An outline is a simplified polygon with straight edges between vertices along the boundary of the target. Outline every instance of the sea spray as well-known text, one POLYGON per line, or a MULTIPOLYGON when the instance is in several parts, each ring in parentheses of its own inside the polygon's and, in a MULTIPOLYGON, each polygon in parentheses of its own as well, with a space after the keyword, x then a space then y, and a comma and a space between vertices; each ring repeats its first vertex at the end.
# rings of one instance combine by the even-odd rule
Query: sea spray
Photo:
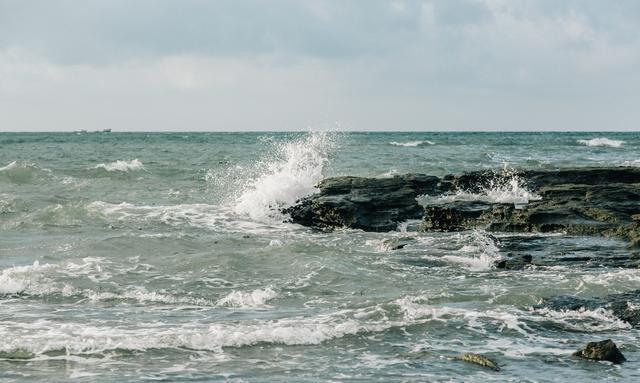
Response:
POLYGON ((328 154, 335 146, 335 134, 327 132, 311 132, 300 138, 277 145, 274 153, 259 161, 255 166, 262 170, 253 178, 246 182, 242 191, 235 201, 234 211, 239 215, 248 216, 252 219, 259 221, 271 220, 280 217, 279 209, 290 205, 300 198, 310 194, 317 190, 315 186, 323 177, 323 169, 329 163, 328 154))
POLYGON ((512 203, 515 205, 522 205, 541 198, 538 194, 528 189, 521 177, 512 170, 506 167, 501 172, 497 172, 489 181, 486 185, 477 185, 479 191, 459 190, 454 193, 438 196, 430 196, 426 195, 418 197, 418 202, 424 205, 449 203, 457 201, 479 201, 491 203, 512 203))

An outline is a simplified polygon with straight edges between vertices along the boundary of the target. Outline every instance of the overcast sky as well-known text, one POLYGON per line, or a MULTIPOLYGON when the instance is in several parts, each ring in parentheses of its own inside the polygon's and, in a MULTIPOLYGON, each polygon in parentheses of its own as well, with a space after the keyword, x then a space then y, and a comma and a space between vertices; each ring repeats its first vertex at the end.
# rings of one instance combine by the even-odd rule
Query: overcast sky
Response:
POLYGON ((88 129, 188 131, 289 130, 330 127, 355 130, 640 130, 640 0, 537 0, 312 1, 94 0, 0 0, 0 131, 69 130, 88 129))

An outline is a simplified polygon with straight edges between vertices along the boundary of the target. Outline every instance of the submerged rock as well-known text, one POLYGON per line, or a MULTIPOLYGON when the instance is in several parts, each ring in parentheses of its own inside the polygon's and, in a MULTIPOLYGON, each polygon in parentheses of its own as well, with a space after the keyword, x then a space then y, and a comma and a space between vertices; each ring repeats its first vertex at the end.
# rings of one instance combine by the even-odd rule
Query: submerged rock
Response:
POLYGON ((460 358, 462 361, 480 366, 491 369, 495 371, 500 371, 500 368, 495 361, 489 358, 479 354, 469 353, 464 353, 460 358))
POLYGON ((612 294, 602 297, 583 298, 565 295, 555 297, 544 300, 537 308, 548 308, 558 311, 572 311, 589 310, 604 309, 608 310, 616 317, 635 328, 640 328, 640 290, 634 290, 618 294, 612 294))
POLYGON ((600 342, 590 342, 584 347, 573 354, 575 356, 587 359, 599 361, 608 361, 615 364, 619 364, 626 361, 626 359, 612 340, 608 339, 600 342))

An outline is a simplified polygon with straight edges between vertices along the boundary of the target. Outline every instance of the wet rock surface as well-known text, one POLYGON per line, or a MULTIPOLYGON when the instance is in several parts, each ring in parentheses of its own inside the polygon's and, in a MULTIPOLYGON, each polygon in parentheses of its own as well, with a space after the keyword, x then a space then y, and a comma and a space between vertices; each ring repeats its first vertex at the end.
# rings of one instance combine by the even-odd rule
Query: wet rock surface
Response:
POLYGON ((598 342, 590 342, 584 347, 573 354, 574 356, 597 361, 608 361, 617 364, 624 363, 626 359, 614 342, 609 339, 598 342))
POLYGON ((465 353, 460 357, 460 361, 461 360, 468 363, 473 364, 486 368, 496 371, 500 371, 500 367, 498 365, 494 360, 482 355, 473 353, 465 353))
MULTIPOLYGON (((494 232, 545 233, 559 232, 571 235, 589 235, 624 237, 632 247, 640 247, 640 169, 627 167, 601 168, 582 168, 551 170, 482 171, 438 177, 421 174, 410 174, 388 178, 337 177, 325 179, 318 185, 319 193, 305 198, 283 212, 290 214, 292 222, 324 230, 340 227, 354 228, 369 231, 389 231, 397 228, 398 223, 410 219, 422 219, 421 231, 445 231, 446 232, 476 229, 483 229, 494 232), (537 199, 521 204, 488 201, 480 196, 489 190, 508 187, 514 182, 536 194, 537 199), (422 205, 415 199, 420 196, 448 196, 459 192, 474 193, 480 197, 474 200, 457 200, 453 198, 448 202, 427 202, 422 205)), ((515 262, 519 264, 531 263, 526 257, 515 262)))
POLYGON ((426 194, 433 195, 439 192, 439 178, 421 174, 409 174, 390 178, 379 179, 375 178, 347 177, 336 177, 323 180, 318 186, 321 192, 303 199, 293 206, 283 211, 290 215, 293 222, 321 229, 329 229, 339 227, 357 228, 367 231, 386 231, 395 230, 400 222, 410 219, 420 219, 423 215, 423 208, 416 200, 417 196, 426 194))

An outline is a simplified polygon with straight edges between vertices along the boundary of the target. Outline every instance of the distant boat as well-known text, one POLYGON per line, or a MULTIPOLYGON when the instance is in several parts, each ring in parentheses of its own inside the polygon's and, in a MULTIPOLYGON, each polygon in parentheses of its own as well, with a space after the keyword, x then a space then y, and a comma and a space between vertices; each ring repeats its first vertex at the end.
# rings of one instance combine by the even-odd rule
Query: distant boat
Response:
POLYGON ((111 132, 111 128, 106 128, 108 129, 103 129, 102 132, 105 133, 109 133, 111 132))

